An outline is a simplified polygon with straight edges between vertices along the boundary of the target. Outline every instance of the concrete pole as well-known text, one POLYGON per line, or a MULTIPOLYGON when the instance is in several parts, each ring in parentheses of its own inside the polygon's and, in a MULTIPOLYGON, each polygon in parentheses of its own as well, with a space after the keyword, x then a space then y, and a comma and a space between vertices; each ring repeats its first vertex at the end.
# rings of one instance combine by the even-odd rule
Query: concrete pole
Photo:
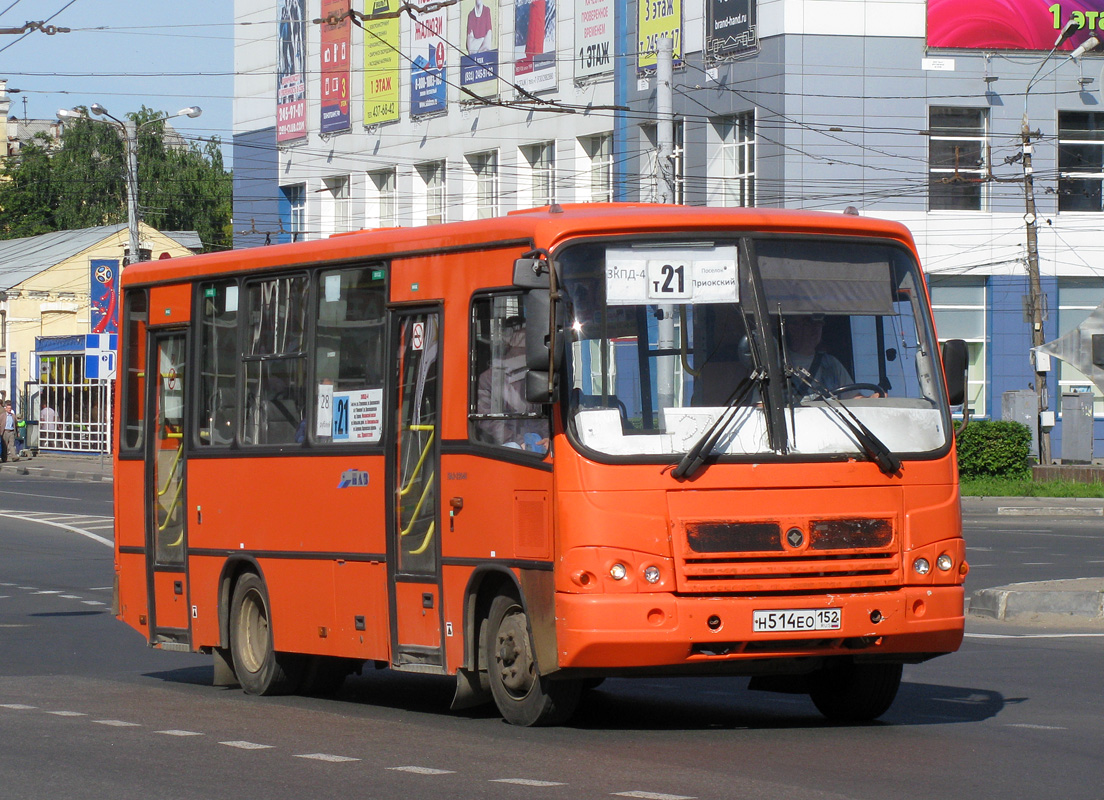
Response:
POLYGON ((136 122, 130 118, 123 122, 127 162, 127 201, 130 257, 127 263, 136 263, 141 260, 139 234, 138 211, 138 166, 137 153, 138 143, 136 122))
MULTIPOLYGON (((668 37, 659 39, 657 51, 657 163, 658 203, 671 203, 675 202, 675 190, 673 165, 674 145, 673 114, 673 40, 668 37)), ((657 361, 657 392, 660 410, 672 407, 677 399, 676 375, 677 355, 662 355, 657 361)), ((669 304, 660 304, 657 309, 657 350, 670 351, 677 347, 675 325, 675 307, 669 304)))
POLYGON ((1045 334, 1043 323, 1044 300, 1041 285, 1038 250, 1036 209, 1033 185, 1032 145, 1025 97, 1025 110, 1022 120, 1021 133, 1023 152, 1026 239, 1027 243, 1027 268, 1029 283, 1029 295, 1032 350, 1031 359, 1035 372, 1035 387, 1038 397, 1039 415, 1036 419, 1039 447, 1039 464, 1044 465, 1051 464, 1050 432, 1041 426, 1041 413, 1048 409, 1047 374, 1038 369, 1035 349, 1045 343, 1045 334))

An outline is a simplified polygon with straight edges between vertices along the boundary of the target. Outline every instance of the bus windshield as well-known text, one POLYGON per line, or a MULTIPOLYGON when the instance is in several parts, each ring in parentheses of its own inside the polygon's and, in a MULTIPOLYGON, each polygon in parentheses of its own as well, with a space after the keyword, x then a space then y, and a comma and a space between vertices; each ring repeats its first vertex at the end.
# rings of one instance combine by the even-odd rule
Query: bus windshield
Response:
POLYGON ((719 459, 776 455, 788 458, 870 456, 872 442, 899 456, 932 454, 947 447, 950 424, 919 266, 907 248, 879 239, 760 236, 677 240, 587 242, 568 245, 556 253, 562 301, 569 425, 577 444, 599 456, 676 458, 711 437, 708 454, 719 459))

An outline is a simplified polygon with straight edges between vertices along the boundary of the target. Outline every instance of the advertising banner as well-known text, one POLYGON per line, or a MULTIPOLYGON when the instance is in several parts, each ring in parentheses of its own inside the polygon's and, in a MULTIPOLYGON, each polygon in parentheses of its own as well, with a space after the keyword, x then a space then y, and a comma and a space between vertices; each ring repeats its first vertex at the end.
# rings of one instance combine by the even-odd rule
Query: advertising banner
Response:
POLYGON ((306 116, 306 33, 305 0, 280 0, 278 20, 277 92, 277 142, 283 142, 302 138, 307 135, 306 116))
POLYGON ((400 0, 368 0, 364 12, 371 18, 363 21, 364 35, 364 126, 398 121, 400 117, 399 105, 400 65, 401 58, 400 43, 400 21, 398 15, 400 0), (381 15, 390 15, 382 18, 375 18, 381 15))
POLYGON ((706 53, 710 59, 722 59, 735 57, 745 53, 756 51, 758 47, 756 23, 757 0, 706 0, 706 53))
POLYGON ((932 48, 950 48, 1027 50, 1048 51, 1052 48, 1060 30, 1071 19, 1079 23, 1083 30, 1058 49, 1067 51, 1072 50, 1090 35, 1101 30, 1099 21, 1104 14, 1104 0, 1076 0, 1072 2, 1054 2, 1050 0, 927 0, 927 26, 928 46, 932 48))
POLYGON ((556 0, 516 0, 514 12, 514 42, 515 84, 530 92, 552 89, 556 88, 556 0))
POLYGON ((322 82, 320 131, 324 133, 348 130, 350 126, 350 69, 351 23, 348 17, 349 0, 322 0, 322 19, 339 18, 338 24, 321 24, 321 76, 322 82))
POLYGON ((680 63, 682 43, 682 19, 681 0, 641 0, 638 4, 638 40, 637 45, 638 71, 645 72, 654 71, 656 67, 658 43, 661 38, 671 38, 673 42, 673 57, 676 64, 680 63))
POLYGON ((497 79, 499 67, 498 23, 499 15, 499 0, 460 0, 461 40, 460 85, 481 96, 497 95, 497 79))
POLYGON ((587 78, 611 72, 613 68, 615 21, 615 6, 613 0, 577 0, 575 22, 575 41, 577 46, 575 72, 574 78, 587 78))
POLYGON ((97 334, 112 334, 118 332, 118 281, 120 261, 111 259, 90 259, 90 313, 91 332, 97 334))
POLYGON ((447 8, 427 13, 412 13, 412 26, 410 55, 411 63, 411 117, 445 112, 447 107, 447 70, 446 61, 447 45, 445 40, 447 17, 447 8))

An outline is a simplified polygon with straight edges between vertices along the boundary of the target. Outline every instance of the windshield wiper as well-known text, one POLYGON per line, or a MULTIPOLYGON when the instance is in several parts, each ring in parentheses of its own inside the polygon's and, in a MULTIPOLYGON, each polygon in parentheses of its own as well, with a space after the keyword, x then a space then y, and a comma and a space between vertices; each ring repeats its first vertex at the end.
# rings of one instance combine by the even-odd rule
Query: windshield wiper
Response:
POLYGON ((871 461, 875 462, 883 473, 891 476, 897 474, 901 468, 901 461, 841 400, 837 395, 816 379, 804 368, 791 366, 787 370, 788 376, 794 377, 818 395, 825 403, 825 407, 831 410, 835 415, 850 431, 871 461))
POLYGON ((766 379, 766 373, 756 368, 750 375, 742 379, 728 399, 721 413, 694 443, 672 471, 672 476, 678 479, 688 479, 703 465, 735 416, 742 402, 755 384, 760 383, 766 379))

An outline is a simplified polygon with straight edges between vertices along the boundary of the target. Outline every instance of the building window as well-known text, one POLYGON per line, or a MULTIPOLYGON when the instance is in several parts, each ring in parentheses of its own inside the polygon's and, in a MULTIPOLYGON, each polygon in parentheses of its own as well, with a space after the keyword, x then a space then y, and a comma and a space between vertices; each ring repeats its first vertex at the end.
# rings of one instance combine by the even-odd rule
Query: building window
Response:
POLYGON ((425 208, 425 224, 436 224, 445 222, 446 177, 446 163, 443 159, 439 161, 429 162, 417 166, 416 170, 424 188, 425 208))
MULTIPOLYGON (((1058 287, 1058 319, 1059 337, 1064 336, 1083 322, 1104 300, 1104 281, 1098 279, 1087 278, 1083 279, 1060 279, 1058 287)), ((1088 377, 1071 364, 1056 359, 1057 369, 1059 394, 1067 392, 1091 392, 1094 396, 1093 408, 1095 417, 1104 416, 1104 396, 1088 377)))
POLYGON ((388 227, 397 225, 397 206, 396 173, 395 169, 369 172, 369 191, 372 195, 369 199, 368 219, 370 225, 388 227))
POLYGON ((612 134, 604 134, 598 136, 586 137, 583 141, 584 150, 590 162, 590 202, 611 202, 613 198, 613 139, 612 134))
POLYGON ((929 281, 934 318, 940 342, 950 339, 961 339, 966 342, 968 351, 967 401, 971 416, 986 416, 986 360, 987 342, 986 319, 986 285, 984 280, 930 276, 929 281))
POLYGON ((987 112, 983 109, 944 107, 930 108, 929 130, 929 210, 984 210, 986 195, 984 190, 987 173, 986 153, 987 112))
POLYGON ((467 159, 475 180, 475 202, 476 219, 486 219, 498 215, 499 188, 498 179, 498 154, 496 150, 469 155, 467 159))
POLYGON ((1060 212, 1102 212, 1102 181, 1104 177, 1104 114, 1093 112, 1060 112, 1058 116, 1059 139, 1058 150, 1059 181, 1058 186, 1058 208, 1060 212))
POLYGON ((531 189, 531 205, 535 207, 548 206, 556 202, 555 182, 556 178, 556 168, 555 141, 550 141, 527 146, 521 149, 530 169, 531 189))
POLYGON ((713 194, 718 204, 728 207, 751 207, 755 205, 755 119, 753 111, 717 119, 714 124, 720 143, 721 164, 719 185, 713 194))
MULTIPOLYGON (((670 176, 673 194, 666 202, 683 205, 685 201, 684 182, 684 126, 682 120, 675 120, 672 125, 672 151, 670 161, 670 176)), ((660 191, 663 179, 660 167, 659 156, 658 125, 649 123, 642 127, 651 150, 652 178, 652 195, 657 201, 661 200, 660 191)))
POLYGON ((331 178, 324 179, 324 189, 327 195, 327 201, 324 210, 324 226, 328 233, 337 233, 351 230, 350 197, 350 181, 348 176, 339 176, 331 178))
POLYGON ((284 204, 284 210, 282 214, 283 236, 280 238, 298 241, 305 238, 306 228, 306 192, 304 184, 296 184, 281 187, 284 204))

